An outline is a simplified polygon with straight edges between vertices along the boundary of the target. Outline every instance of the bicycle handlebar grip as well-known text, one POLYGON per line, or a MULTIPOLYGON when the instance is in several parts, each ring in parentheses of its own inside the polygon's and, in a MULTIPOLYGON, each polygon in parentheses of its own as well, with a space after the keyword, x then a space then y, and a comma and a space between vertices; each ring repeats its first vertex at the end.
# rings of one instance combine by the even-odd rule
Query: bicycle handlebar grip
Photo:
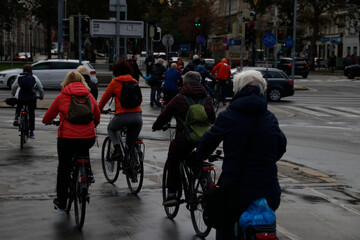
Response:
POLYGON ((59 120, 55 120, 51 123, 54 125, 59 126, 60 125, 60 121, 59 120))

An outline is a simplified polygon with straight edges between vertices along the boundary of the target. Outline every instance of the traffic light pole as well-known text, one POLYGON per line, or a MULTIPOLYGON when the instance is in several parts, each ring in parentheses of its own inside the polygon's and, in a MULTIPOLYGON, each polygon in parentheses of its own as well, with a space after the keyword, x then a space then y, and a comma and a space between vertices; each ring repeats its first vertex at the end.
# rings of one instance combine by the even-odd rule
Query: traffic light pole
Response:
MULTIPOLYGON (((64 46, 63 29, 64 9, 64 0, 58 0, 58 57, 59 59, 63 59, 64 57, 64 46)), ((31 54, 32 56, 32 53, 31 54)))

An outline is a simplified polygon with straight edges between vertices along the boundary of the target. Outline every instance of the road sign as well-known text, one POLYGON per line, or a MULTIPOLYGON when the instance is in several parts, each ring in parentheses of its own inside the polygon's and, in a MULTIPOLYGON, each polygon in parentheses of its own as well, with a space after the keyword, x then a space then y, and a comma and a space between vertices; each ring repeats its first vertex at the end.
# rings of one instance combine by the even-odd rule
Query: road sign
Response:
POLYGON ((206 43, 206 38, 204 36, 200 35, 199 35, 196 40, 198 44, 205 45, 206 43))
POLYGON ((263 42, 265 46, 269 47, 274 46, 274 45, 276 42, 276 37, 275 35, 271 33, 268 33, 264 35, 262 39, 263 42))
MULTIPOLYGON (((117 3, 118 0, 109 0, 109 10, 112 11, 116 11, 116 7, 117 3)), ((126 10, 126 0, 121 0, 119 1, 120 3, 120 10, 121 12, 125 12, 126 10)))
POLYGON ((223 37, 222 40, 223 43, 227 44, 228 42, 228 38, 227 37, 223 37))
POLYGON ((290 38, 287 38, 285 41, 285 47, 293 47, 294 45, 294 40, 290 38))
POLYGON ((169 47, 173 45, 174 41, 174 39, 172 35, 168 34, 167 34, 165 35, 164 35, 162 39, 162 43, 165 47, 169 47))
POLYGON ((228 42, 230 47, 231 46, 232 46, 236 44, 236 40, 234 38, 230 38, 228 42))
MULTIPOLYGON (((110 37, 116 36, 116 20, 111 19, 111 20, 96 19, 92 19, 90 28, 91 32, 91 36, 110 37)), ((144 24, 142 21, 120 21, 120 37, 139 38, 143 38, 143 34, 144 24)))

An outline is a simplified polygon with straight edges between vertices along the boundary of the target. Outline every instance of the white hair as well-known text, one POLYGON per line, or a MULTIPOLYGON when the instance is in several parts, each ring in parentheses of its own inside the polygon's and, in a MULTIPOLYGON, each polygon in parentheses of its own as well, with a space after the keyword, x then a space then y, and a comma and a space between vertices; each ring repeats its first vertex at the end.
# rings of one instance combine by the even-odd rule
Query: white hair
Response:
POLYGON ((199 56, 195 54, 194 56, 193 54, 193 60, 198 59, 199 59, 199 56))
POLYGON ((163 64, 164 60, 163 62, 163 59, 159 58, 157 60, 156 58, 155 64, 163 64))
POLYGON ((240 73, 236 74, 233 79, 233 89, 234 93, 236 93, 243 89, 246 85, 251 85, 259 87, 261 95, 262 93, 263 95, 265 91, 267 86, 266 80, 262 77, 262 75, 259 71, 253 70, 245 70, 240 73))
POLYGON ((176 63, 172 63, 170 67, 173 69, 176 69, 177 65, 176 63))

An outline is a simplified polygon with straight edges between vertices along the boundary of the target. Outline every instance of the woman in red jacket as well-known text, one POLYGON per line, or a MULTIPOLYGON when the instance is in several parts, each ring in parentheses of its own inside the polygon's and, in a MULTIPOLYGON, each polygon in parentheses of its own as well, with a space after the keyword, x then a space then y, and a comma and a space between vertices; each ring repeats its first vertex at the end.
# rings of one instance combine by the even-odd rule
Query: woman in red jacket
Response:
MULTIPOLYGON (((90 92, 85 80, 81 74, 77 72, 69 72, 66 76, 62 84, 62 91, 55 99, 43 118, 43 123, 47 124, 51 124, 54 119, 60 114, 60 124, 58 130, 57 150, 59 163, 57 173, 57 197, 53 202, 56 209, 61 210, 65 209, 68 197, 68 190, 70 182, 70 177, 71 159, 74 154, 89 155, 89 149, 94 145, 96 136, 95 128, 100 121, 100 112, 96 101, 90 92), (87 124, 73 124, 68 119, 68 112, 72 95, 79 96, 85 96, 90 99, 94 120, 87 124)), ((93 181, 93 178, 90 165, 90 162, 88 167, 89 181, 93 181)))

